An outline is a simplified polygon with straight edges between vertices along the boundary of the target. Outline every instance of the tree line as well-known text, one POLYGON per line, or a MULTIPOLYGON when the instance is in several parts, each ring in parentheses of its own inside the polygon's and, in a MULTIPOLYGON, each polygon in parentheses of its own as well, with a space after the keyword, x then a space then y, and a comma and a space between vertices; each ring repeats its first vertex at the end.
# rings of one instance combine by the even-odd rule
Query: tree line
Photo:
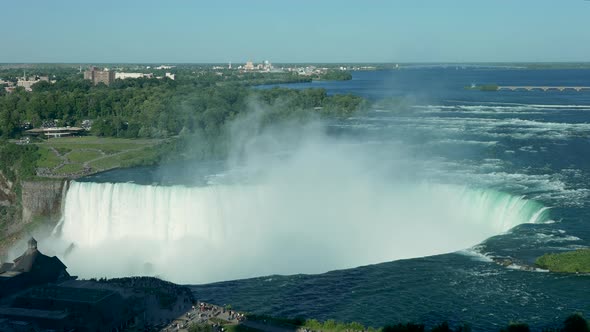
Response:
MULTIPOLYGON (((265 316, 247 315, 248 319, 259 321, 269 322, 271 326, 275 325, 285 329, 293 328, 293 330, 306 330, 310 332, 318 331, 329 332, 469 332, 473 330, 469 324, 461 324, 453 328, 446 321, 427 329, 424 324, 408 323, 400 323, 391 325, 387 325, 381 328, 366 327, 358 323, 344 323, 331 320, 320 322, 314 319, 308 320, 299 318, 293 319, 282 319, 265 316)), ((590 332, 590 328, 587 322, 581 314, 573 314, 566 318, 561 327, 557 328, 548 328, 541 330, 545 332, 590 332)), ((529 326, 524 323, 511 323, 506 326, 498 330, 501 332, 530 332, 529 326)), ((217 327, 204 324, 194 324, 189 327, 189 331, 194 332, 217 332, 221 331, 221 326, 217 327)), ((248 327, 239 325, 230 329, 232 331, 249 331, 248 327)))
POLYGON ((179 81, 143 78, 126 80, 116 80, 111 86, 99 85, 93 86, 90 81, 79 79, 60 80, 53 84, 46 82, 40 82, 34 85, 31 93, 19 88, 12 93, 0 95, 0 136, 4 138, 16 138, 22 135, 27 128, 40 126, 47 120, 55 120, 59 126, 80 126, 85 119, 93 121, 91 133, 100 136, 135 138, 141 137, 162 138, 179 135, 183 131, 187 133, 204 132, 208 134, 217 133, 225 122, 246 111, 250 102, 257 101, 271 105, 278 105, 277 101, 281 100, 280 109, 273 109, 271 117, 281 117, 290 116, 294 112, 304 113, 315 110, 318 114, 328 116, 344 116, 367 106, 362 98, 350 95, 328 96, 324 89, 294 90, 281 88, 269 89, 251 89, 247 85, 252 84, 252 80, 229 80, 205 74, 197 79, 191 78, 179 81))

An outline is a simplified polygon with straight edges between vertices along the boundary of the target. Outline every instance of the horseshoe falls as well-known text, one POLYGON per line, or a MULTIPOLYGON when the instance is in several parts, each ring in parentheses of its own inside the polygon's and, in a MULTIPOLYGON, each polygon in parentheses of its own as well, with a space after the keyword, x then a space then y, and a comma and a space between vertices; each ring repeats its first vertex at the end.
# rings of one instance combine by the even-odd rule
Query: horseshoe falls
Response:
POLYGON ((491 190, 473 190, 457 186, 420 184, 412 186, 406 185, 391 188, 355 183, 353 191, 346 183, 327 187, 320 183, 299 184, 294 193, 290 184, 226 185, 198 187, 141 185, 122 183, 83 183, 73 182, 68 190, 60 239, 76 248, 64 259, 81 277, 104 276, 111 277, 151 273, 179 283, 198 283, 275 274, 318 273, 405 258, 418 257, 456 251, 473 246, 490 237, 507 231, 516 225, 544 220, 546 208, 534 201, 491 190))

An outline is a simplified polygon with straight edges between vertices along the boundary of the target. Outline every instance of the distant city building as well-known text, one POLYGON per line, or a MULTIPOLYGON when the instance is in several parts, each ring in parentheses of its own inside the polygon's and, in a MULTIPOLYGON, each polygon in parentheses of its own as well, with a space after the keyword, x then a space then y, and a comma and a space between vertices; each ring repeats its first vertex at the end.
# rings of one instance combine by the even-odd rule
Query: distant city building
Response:
MULTIPOLYGON (((276 70, 274 68, 271 62, 267 60, 266 60, 261 63, 257 64, 255 64, 251 61, 247 61, 245 65, 241 66, 238 66, 238 70, 247 71, 269 72, 280 72, 284 71, 282 69, 276 70)), ((232 69, 231 62, 230 62, 228 66, 228 69, 232 69)))
POLYGON ((14 83, 10 81, 5 81, 1 79, 0 80, 0 86, 4 86, 4 90, 8 93, 12 93, 16 88, 14 85, 14 83))
POLYGON ((167 72, 166 71, 165 76, 156 76, 155 77, 153 73, 134 73, 120 72, 116 72, 115 77, 115 79, 135 79, 144 78, 153 79, 151 78, 161 79, 168 78, 172 80, 175 80, 175 74, 174 74, 167 72))
POLYGON ((84 79, 91 80, 95 86, 99 83, 103 83, 109 85, 114 82, 115 78, 115 72, 107 69, 103 70, 99 70, 95 67, 91 67, 90 69, 84 72, 84 79))
POLYGON ((153 68, 159 70, 170 69, 175 68, 175 66, 162 65, 160 66, 153 68))
POLYGON ((35 136, 39 135, 43 135, 48 138, 64 137, 69 136, 76 136, 84 134, 85 131, 88 131, 84 128, 78 127, 72 127, 66 126, 68 127, 59 127, 37 128, 24 131, 26 134, 35 136))
POLYGON ((49 81, 49 77, 47 76, 34 76, 30 77, 22 76, 24 77, 18 79, 17 83, 17 87, 21 87, 25 88, 26 91, 32 91, 32 85, 39 82, 44 81, 50 82, 49 81))
POLYGON ((248 61, 244 67, 242 68, 245 70, 254 70, 254 66, 252 61, 248 61))
POLYGON ((120 72, 116 72, 115 75, 115 79, 126 79, 130 78, 134 79, 141 78, 153 78, 153 74, 151 73, 132 73, 120 72))

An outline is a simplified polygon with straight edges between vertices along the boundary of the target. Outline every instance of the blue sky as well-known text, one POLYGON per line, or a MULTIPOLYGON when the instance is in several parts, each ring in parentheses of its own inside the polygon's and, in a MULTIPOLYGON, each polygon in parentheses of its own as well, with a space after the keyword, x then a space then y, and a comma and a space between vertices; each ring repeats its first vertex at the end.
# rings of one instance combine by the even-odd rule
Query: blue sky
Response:
POLYGON ((504 61, 590 61, 590 1, 578 0, 342 0, 208 0, 193 1, 185 0, 124 0, 92 1, 68 0, 4 1, 0 7, 0 19, 3 29, 0 39, 0 62, 229 62, 241 63, 247 60, 281 62, 463 62, 504 61))

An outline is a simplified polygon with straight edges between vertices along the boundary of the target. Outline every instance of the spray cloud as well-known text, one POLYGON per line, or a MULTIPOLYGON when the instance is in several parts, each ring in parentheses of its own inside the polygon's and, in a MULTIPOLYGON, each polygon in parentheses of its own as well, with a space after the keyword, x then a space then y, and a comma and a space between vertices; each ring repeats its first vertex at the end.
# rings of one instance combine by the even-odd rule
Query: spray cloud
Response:
POLYGON ((231 125, 231 153, 227 160, 228 170, 207 186, 150 186, 125 183, 72 183, 67 195, 63 221, 48 250, 60 256, 73 243, 74 248, 63 259, 72 273, 85 278, 151 274, 179 283, 200 283, 273 274, 316 273, 394 260, 451 252, 471 247, 491 236, 504 232, 521 223, 534 221, 541 217, 542 205, 503 193, 431 182, 416 176, 420 162, 408 156, 403 147, 393 144, 368 143, 326 134, 326 124, 316 120, 305 125, 286 122, 279 125, 260 127, 260 112, 253 112, 231 125))

